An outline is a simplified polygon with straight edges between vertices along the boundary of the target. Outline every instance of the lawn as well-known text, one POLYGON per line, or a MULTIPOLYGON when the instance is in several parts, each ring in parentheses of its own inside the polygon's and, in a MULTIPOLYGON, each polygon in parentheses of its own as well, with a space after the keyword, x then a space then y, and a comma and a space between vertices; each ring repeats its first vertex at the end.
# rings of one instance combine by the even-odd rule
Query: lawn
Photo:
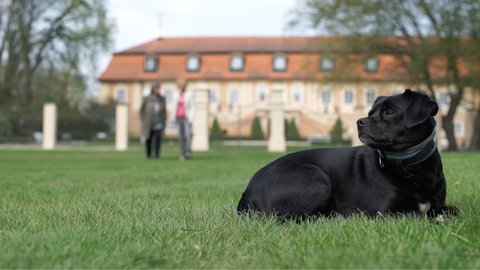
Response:
POLYGON ((194 160, 178 161, 178 148, 174 145, 166 145, 161 160, 146 160, 139 148, 127 152, 70 150, 66 151, 0 150, 0 268, 476 268, 480 268, 480 182, 480 153, 443 153, 444 169, 448 183, 447 201, 461 208, 461 215, 437 225, 424 219, 408 217, 368 219, 364 217, 321 219, 299 224, 292 222, 281 223, 267 218, 241 219, 235 213, 236 203, 253 173, 279 154, 268 153, 262 148, 239 148, 216 146, 208 153, 195 153, 194 160))

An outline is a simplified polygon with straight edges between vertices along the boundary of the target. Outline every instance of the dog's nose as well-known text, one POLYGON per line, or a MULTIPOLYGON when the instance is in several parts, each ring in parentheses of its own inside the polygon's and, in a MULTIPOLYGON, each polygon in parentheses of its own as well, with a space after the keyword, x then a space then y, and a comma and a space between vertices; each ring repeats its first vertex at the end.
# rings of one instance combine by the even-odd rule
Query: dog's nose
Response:
POLYGON ((359 127, 363 127, 367 125, 367 120, 366 118, 362 118, 358 120, 357 121, 357 126, 359 127))

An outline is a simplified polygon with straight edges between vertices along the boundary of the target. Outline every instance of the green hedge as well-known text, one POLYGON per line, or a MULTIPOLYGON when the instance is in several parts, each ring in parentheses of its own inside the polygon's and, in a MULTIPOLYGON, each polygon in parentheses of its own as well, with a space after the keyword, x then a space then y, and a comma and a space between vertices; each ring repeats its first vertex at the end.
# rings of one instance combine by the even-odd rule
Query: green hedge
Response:
POLYGON ((335 124, 330 133, 331 137, 331 142, 334 143, 340 143, 344 142, 343 137, 342 139, 343 130, 343 126, 342 122, 340 118, 337 118, 335 124))
POLYGON ((249 138, 256 140, 264 140, 265 138, 265 136, 261 128, 260 120, 257 116, 252 123, 251 132, 251 137, 249 138))
POLYGON ((210 130, 210 139, 215 140, 220 140, 224 138, 224 136, 222 131, 220 128, 217 118, 215 118, 211 129, 210 130))
POLYGON ((301 140, 301 138, 300 136, 296 125, 294 119, 291 119, 291 121, 286 120, 286 139, 289 140, 301 140))

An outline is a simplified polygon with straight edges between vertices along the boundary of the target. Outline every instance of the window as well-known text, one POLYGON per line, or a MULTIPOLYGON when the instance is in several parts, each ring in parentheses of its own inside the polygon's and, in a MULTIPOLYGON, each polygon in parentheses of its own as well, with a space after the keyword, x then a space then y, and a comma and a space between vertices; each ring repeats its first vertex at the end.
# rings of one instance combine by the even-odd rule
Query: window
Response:
POLYGON ((378 61, 377 57, 370 57, 365 60, 365 66, 364 68, 366 72, 376 72, 378 69, 378 61))
POLYGON ((375 101, 376 95, 375 91, 371 89, 368 89, 366 92, 366 101, 367 105, 373 105, 374 101, 375 101))
POLYGON ((329 106, 329 105, 331 101, 331 91, 329 90, 324 90, 321 95, 322 103, 325 107, 329 106))
POLYGON ((171 103, 173 99, 173 90, 169 89, 168 88, 165 92, 165 99, 166 103, 171 103))
POLYGON ((142 90, 142 94, 144 98, 145 97, 149 95, 150 95, 151 90, 149 89, 151 88, 146 87, 142 90))
POLYGON ((263 102, 267 100, 267 90, 266 86, 259 86, 261 87, 257 87, 256 92, 256 100, 259 102, 263 102))
POLYGON ((461 123, 455 122, 454 125, 454 135, 457 136, 463 136, 463 125, 461 123))
POLYGON ((344 104, 348 105, 352 105, 353 103, 353 91, 351 90, 345 90, 344 93, 344 104))
POLYGON ((149 56, 145 58, 144 65, 144 71, 147 72, 156 72, 157 70, 158 62, 158 58, 153 56, 149 56))
POLYGON ((441 107, 445 106, 448 106, 449 102, 449 94, 446 92, 440 92, 438 95, 437 99, 438 105, 443 106, 441 107))
POLYGON ((216 90, 210 89, 209 92, 209 102, 212 103, 218 103, 218 91, 216 90))
POLYGON ((237 89, 230 89, 229 91, 228 102, 229 106, 234 107, 232 106, 237 106, 239 101, 239 90, 237 89))
POLYGON ((198 55, 191 55, 187 57, 186 69, 191 72, 198 71, 200 68, 200 56, 198 55))
POLYGON ((275 54, 273 58, 273 70, 276 71, 286 71, 287 69, 287 56, 284 54, 275 54))
POLYGON ((304 90, 302 86, 301 85, 297 85, 296 87, 295 85, 292 91, 293 100, 295 103, 299 103, 303 101, 304 95, 304 90))
POLYGON ((126 102, 126 90, 124 89, 120 89, 116 90, 115 96, 115 100, 116 100, 118 104, 125 104, 126 102))
POLYGON ((233 54, 230 59, 230 70, 233 71, 243 71, 244 67, 244 58, 242 54, 233 54))
POLYGON ((334 69, 334 62, 332 58, 322 58, 320 61, 320 70, 323 71, 333 71, 334 69))

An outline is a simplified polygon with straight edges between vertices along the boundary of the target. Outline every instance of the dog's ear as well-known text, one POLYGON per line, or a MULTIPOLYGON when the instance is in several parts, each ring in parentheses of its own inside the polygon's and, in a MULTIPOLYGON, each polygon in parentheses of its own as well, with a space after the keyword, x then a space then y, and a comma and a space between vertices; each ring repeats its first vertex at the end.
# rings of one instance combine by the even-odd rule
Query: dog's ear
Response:
POLYGON ((407 96, 410 100, 407 110, 405 112, 405 124, 408 129, 410 129, 417 125, 421 124, 428 120, 431 116, 435 116, 438 111, 438 105, 427 96, 416 92, 412 92, 409 88, 402 94, 407 96))

